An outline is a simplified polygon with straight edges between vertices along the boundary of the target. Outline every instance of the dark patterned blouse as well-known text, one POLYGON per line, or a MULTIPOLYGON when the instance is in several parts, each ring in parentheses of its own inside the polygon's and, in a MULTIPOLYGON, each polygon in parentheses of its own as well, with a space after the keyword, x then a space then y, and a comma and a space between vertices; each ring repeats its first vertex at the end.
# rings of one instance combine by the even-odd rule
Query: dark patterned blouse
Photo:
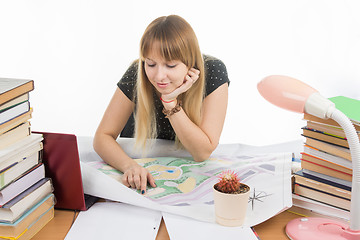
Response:
MULTIPOLYGON (((220 60, 210 56, 204 55, 205 79, 205 97, 210 94, 220 86, 225 83, 230 84, 225 64, 220 60)), ((160 100, 156 95, 154 90, 154 101, 158 133, 157 138, 162 139, 175 140, 175 133, 169 121, 162 112, 163 106, 160 100)), ((134 98, 134 94, 137 77, 138 63, 134 62, 127 70, 121 79, 117 84, 119 88, 131 101, 135 102, 134 98)), ((132 114, 120 135, 122 137, 134 137, 134 118, 133 114, 132 114)))

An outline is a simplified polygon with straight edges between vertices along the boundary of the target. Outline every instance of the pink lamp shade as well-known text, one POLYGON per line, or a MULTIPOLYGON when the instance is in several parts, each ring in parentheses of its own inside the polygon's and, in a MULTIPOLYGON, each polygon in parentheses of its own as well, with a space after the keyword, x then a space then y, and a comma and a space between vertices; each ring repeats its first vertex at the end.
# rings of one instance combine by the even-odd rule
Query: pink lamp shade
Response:
POLYGON ((305 113, 305 104, 310 95, 318 91, 306 84, 296 79, 287 76, 275 75, 270 76, 266 77, 259 82, 257 86, 259 92, 266 100, 279 107, 292 111, 300 113, 305 113))

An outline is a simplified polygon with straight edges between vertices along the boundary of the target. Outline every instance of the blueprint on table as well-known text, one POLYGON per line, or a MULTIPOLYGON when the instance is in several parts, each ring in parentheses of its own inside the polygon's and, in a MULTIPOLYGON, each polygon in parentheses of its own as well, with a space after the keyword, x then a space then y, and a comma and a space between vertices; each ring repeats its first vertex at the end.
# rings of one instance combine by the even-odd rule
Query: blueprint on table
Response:
MULTIPOLYGON (((223 151, 219 149, 207 160, 203 162, 196 162, 186 153, 173 149, 167 142, 159 142, 161 152, 148 153, 152 157, 136 158, 137 162, 149 170, 156 180, 157 188, 148 188, 146 195, 141 195, 136 191, 128 188, 121 184, 122 173, 108 165, 95 153, 86 141, 82 141, 79 146, 83 175, 84 189, 86 193, 113 200, 176 214, 204 221, 211 222, 215 221, 212 190, 212 186, 217 182, 217 176, 222 170, 231 169, 237 172, 242 182, 248 184, 251 188, 245 225, 252 226, 262 222, 288 208, 292 206, 291 193, 291 153, 277 153, 245 154, 244 147, 241 152, 234 150, 236 146, 228 146, 224 147, 223 151)), ((127 146, 128 142, 121 142, 123 148, 129 150, 127 146)), ((136 153, 133 157, 139 157, 136 153)))

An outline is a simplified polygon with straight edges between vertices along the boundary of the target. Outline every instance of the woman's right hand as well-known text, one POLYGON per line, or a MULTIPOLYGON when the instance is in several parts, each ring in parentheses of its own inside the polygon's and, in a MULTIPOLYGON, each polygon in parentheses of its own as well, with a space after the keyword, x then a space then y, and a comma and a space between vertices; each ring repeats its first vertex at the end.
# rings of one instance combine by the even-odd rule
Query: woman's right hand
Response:
POLYGON ((136 163, 137 164, 134 164, 125 171, 122 178, 122 182, 125 186, 133 188, 140 190, 141 194, 145 194, 146 192, 147 183, 149 182, 149 183, 151 187, 156 187, 155 180, 148 170, 141 166, 136 163))
POLYGON ((164 95, 161 96, 162 99, 166 101, 170 101, 175 99, 181 94, 189 90, 191 87, 199 78, 200 71, 198 69, 192 68, 188 70, 188 71, 184 78, 183 84, 181 85, 172 92, 168 94, 164 95))

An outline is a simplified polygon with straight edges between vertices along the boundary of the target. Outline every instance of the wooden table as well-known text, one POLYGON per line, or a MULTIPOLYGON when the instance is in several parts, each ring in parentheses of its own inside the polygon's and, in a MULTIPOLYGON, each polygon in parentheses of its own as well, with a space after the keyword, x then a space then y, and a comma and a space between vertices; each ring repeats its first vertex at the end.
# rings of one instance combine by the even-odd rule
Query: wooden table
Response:
POLYGON ((67 234, 78 214, 79 213, 71 210, 55 210, 55 214, 53 219, 39 232, 31 239, 34 240, 63 240, 67 234))
MULTIPOLYGON (((254 228, 261 240, 271 240, 275 239, 277 240, 288 239, 285 233, 285 227, 288 222, 293 219, 300 217, 300 215, 291 212, 299 212, 308 216, 321 216, 318 214, 310 213, 309 211, 293 207, 288 210, 283 212, 264 222, 254 227, 254 228)), ((35 235, 33 239, 38 240, 63 240, 65 237, 78 214, 78 212, 71 211, 65 210, 55 210, 55 217, 39 232, 35 235)), ((164 224, 162 220, 158 234, 157 239, 162 240, 169 239, 165 224, 164 224)))

